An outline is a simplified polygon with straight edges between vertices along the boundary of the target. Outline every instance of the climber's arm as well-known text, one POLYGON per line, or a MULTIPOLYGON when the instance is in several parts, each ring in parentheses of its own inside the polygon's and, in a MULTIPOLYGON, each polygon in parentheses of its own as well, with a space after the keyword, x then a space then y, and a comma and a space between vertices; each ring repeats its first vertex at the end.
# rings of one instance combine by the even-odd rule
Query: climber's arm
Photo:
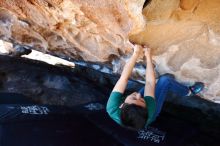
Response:
POLYGON ((119 79, 113 89, 113 92, 117 92, 124 93, 125 90, 130 76, 135 65, 137 59, 142 49, 142 47, 138 45, 135 45, 134 49, 134 53, 133 54, 126 64, 125 65, 123 69, 122 73, 119 79))
POLYGON ((120 112, 119 108, 120 106, 123 102, 122 98, 130 76, 135 65, 137 59, 142 49, 142 47, 136 45, 134 48, 134 52, 130 59, 128 61, 125 65, 123 69, 122 73, 120 77, 112 91, 110 96, 108 100, 106 108, 107 112, 111 118, 119 124, 121 124, 120 112))
POLYGON ((145 47, 144 50, 145 51, 146 63, 147 66, 145 78, 146 78, 145 89, 144 96, 150 96, 154 98, 155 96, 155 86, 156 82, 154 69, 152 61, 151 51, 150 48, 145 47))

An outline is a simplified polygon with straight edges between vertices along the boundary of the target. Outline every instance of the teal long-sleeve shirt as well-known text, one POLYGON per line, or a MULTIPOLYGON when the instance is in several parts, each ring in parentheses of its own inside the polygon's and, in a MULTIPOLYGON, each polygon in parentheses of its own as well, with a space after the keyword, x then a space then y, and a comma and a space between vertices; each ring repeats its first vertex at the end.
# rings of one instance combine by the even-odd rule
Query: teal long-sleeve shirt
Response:
MULTIPOLYGON (((122 93, 118 92, 112 92, 108 100, 106 109, 107 111, 107 112, 112 119, 119 124, 122 125, 121 118, 121 112, 120 105, 124 102, 125 98, 124 98, 122 93)), ((144 99, 147 106, 148 114, 148 118, 146 123, 146 127, 154 121, 154 115, 156 107, 156 103, 154 98, 150 96, 145 96, 144 99)))

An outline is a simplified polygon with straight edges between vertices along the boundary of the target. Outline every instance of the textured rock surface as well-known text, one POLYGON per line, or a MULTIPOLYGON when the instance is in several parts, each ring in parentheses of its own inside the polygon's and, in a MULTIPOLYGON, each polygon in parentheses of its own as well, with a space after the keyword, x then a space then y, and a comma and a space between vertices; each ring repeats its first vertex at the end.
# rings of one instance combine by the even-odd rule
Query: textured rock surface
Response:
POLYGON ((207 88, 203 95, 204 98, 218 102, 220 101, 220 62, 220 8, 220 1, 218 0, 168 0, 153 0, 144 8, 143 13, 146 16, 147 24, 144 30, 140 33, 131 37, 131 40, 143 44, 147 44, 153 48, 154 58, 158 65, 158 70, 161 74, 167 72, 174 73, 180 81, 184 82, 203 81, 207 84, 207 88))
MULTIPOLYGON (((142 14, 142 8, 145 0, 83 0, 8 0, 6 1, 0 0, 0 36, 2 40, 10 41, 16 46, 22 45, 26 48, 33 48, 43 52, 53 54, 61 57, 94 62, 101 62, 112 67, 114 72, 120 72, 122 65, 126 60, 126 55, 131 53, 132 50, 127 48, 132 45, 127 42, 129 37, 133 41, 142 44, 147 44, 153 48, 154 59, 157 64, 157 69, 160 74, 167 72, 174 73, 179 81, 184 82, 191 83, 198 80, 206 82, 208 88, 203 93, 203 98, 220 103, 220 28, 219 24, 220 18, 220 0, 151 0, 143 11, 144 17, 142 14)), ((144 69, 143 67, 139 69, 142 75, 144 69)))
MULTIPOLYGON (((105 98, 105 94, 103 94, 101 88, 98 92, 98 87, 94 84, 88 84, 88 80, 82 76, 77 75, 77 70, 75 70, 75 73, 71 71, 71 68, 67 69, 64 67, 57 67, 44 63, 37 61, 32 61, 28 59, 18 58, 9 57, 0 55, 1 64, 0 67, 0 92, 20 93, 25 95, 29 97, 33 100, 39 103, 58 105, 63 105, 72 106, 85 103, 99 99, 105 98)), ((80 72, 83 74, 83 71, 80 72)))
POLYGON ((112 57, 121 55, 131 50, 126 48, 130 45, 125 41, 128 40, 128 34, 133 34, 143 29, 145 23, 142 14, 142 8, 145 0, 131 0, 133 1, 125 0, 123 1, 119 0, 115 1, 107 0, 96 0, 92 1, 88 0, 81 1, 77 0, 58 0, 54 1, 50 0, 44 1, 46 0, 13 0, 5 1, 1 0, 0 3, 0 34, 2 39, 16 42, 25 45, 31 46, 43 52, 51 53, 60 56, 70 57, 76 59, 81 59, 89 61, 95 61, 102 62, 111 61, 112 57))
MULTIPOLYGON (((29 59, 25 58, 18 58, 0 55, 0 92, 20 93, 25 95, 35 101, 39 103, 58 105, 62 105, 71 106, 82 104, 93 101, 102 100, 108 98, 113 86, 117 81, 119 77, 109 74, 101 73, 101 72, 90 68, 76 65, 77 66, 72 67, 56 64, 56 66, 48 64, 44 62, 29 59)), ((129 83, 128 92, 142 87, 142 84, 135 82, 129 83)))

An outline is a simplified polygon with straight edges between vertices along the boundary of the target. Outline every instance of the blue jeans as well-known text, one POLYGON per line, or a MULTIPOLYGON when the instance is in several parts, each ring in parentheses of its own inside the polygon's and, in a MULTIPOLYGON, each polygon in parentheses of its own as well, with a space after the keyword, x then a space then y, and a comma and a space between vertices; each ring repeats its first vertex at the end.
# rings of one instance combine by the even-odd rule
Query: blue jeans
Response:
MULTIPOLYGON (((188 87, 177 82, 176 80, 169 76, 161 76, 158 81, 156 85, 155 93, 156 107, 156 111, 154 116, 156 120, 157 117, 160 113, 166 97, 168 92, 172 91, 170 92, 177 94, 177 95, 182 97, 187 95, 189 91, 188 87)), ((144 97, 144 87, 142 87, 138 92, 144 97)))

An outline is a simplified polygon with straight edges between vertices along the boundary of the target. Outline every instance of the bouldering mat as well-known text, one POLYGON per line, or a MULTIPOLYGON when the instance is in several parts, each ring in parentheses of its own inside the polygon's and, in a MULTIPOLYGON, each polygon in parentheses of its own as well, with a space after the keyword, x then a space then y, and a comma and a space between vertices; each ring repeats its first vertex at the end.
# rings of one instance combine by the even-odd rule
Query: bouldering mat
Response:
POLYGON ((82 116, 73 112, 72 109, 65 107, 44 105, 26 104, 0 104, 0 145, 3 146, 89 146, 93 145, 106 146, 118 146, 122 145, 97 127, 92 123, 82 116))
POLYGON ((23 104, 19 102, 11 102, 14 104, 9 104, 11 100, 0 104, 0 146, 49 146, 47 145, 55 146, 72 146, 76 145, 85 146, 89 145, 110 146, 116 146, 120 145, 129 146, 140 146, 144 145, 151 146, 184 146, 191 138, 196 136, 199 131, 194 124, 182 120, 167 113, 162 113, 156 121, 148 127, 139 131, 133 131, 123 127, 114 122, 108 115, 105 109, 106 105, 106 100, 87 103, 82 105, 78 105, 71 108, 59 106, 41 105, 26 102, 23 104))
POLYGON ((82 115, 98 127, 113 137, 118 141, 124 145, 129 146, 140 146, 144 145, 151 146, 181 146, 186 144, 189 138, 190 139, 193 135, 194 136, 199 132, 197 128, 191 123, 178 119, 177 118, 172 116, 167 113, 162 113, 157 120, 153 124, 146 128, 139 131, 133 131, 125 128, 119 125, 110 118, 107 113, 105 109, 106 105, 106 101, 98 101, 96 102, 89 103, 82 105, 81 105, 75 108, 74 111, 76 111, 82 115))

